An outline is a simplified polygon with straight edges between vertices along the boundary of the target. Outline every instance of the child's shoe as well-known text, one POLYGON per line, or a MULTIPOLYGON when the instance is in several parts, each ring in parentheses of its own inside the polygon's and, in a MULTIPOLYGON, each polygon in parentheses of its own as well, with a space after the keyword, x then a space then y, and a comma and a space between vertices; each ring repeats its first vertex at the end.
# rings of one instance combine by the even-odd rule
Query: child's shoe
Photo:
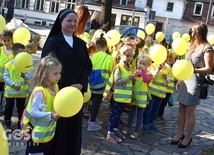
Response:
POLYGON ((149 124, 151 130, 157 132, 158 132, 158 130, 156 126, 155 127, 154 123, 150 123, 152 124, 149 124))
POLYGON ((118 129, 115 129, 114 132, 116 136, 123 140, 127 139, 126 138, 118 129))
POLYGON ((121 143, 122 142, 122 138, 121 140, 120 138, 116 136, 114 132, 110 133, 109 134, 108 132, 107 137, 106 139, 111 142, 116 143, 121 143))
POLYGON ((122 130, 122 133, 126 135, 127 134, 131 132, 131 129, 126 127, 124 127, 126 128, 122 130))
POLYGON ((94 124, 90 123, 89 122, 87 129, 89 131, 98 131, 102 129, 102 127, 95 123, 94 124))
POLYGON ((138 133, 137 132, 133 132, 130 136, 130 138, 135 139, 137 139, 138 135, 138 133))
POLYGON ((144 124, 143 127, 143 128, 146 132, 147 133, 151 134, 149 133, 151 133, 151 129, 149 125, 148 124, 144 124))

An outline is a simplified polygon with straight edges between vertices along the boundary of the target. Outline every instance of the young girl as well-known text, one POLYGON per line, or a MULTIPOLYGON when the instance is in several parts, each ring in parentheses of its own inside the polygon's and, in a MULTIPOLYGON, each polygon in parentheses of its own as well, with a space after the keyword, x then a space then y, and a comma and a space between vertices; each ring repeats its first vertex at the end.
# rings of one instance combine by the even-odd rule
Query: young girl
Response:
POLYGON ((121 115, 124 109, 124 103, 129 103, 131 102, 132 88, 132 80, 136 78, 136 74, 132 74, 131 66, 130 64, 134 54, 134 51, 132 47, 128 45, 124 45, 119 49, 120 55, 120 62, 114 69, 109 79, 108 85, 107 85, 105 90, 104 97, 108 97, 111 96, 111 91, 113 91, 112 98, 113 96, 113 103, 112 101, 113 109, 109 119, 108 128, 107 140, 108 140, 115 143, 119 143, 126 139, 126 138, 118 129, 121 115))
POLYGON ((87 128, 88 131, 94 131, 99 130, 103 127, 99 126, 102 125, 102 122, 96 120, 100 106, 102 101, 104 90, 109 78, 113 68, 113 57, 106 53, 107 47, 107 42, 105 38, 103 36, 104 34, 102 33, 100 37, 96 42, 96 48, 98 52, 94 54, 93 55, 91 59, 92 61, 93 66, 92 70, 95 71, 100 71, 101 75, 100 76, 103 80, 103 82, 101 83, 92 85, 90 82, 90 87, 92 94, 91 100, 92 102, 91 111, 91 115, 90 122, 87 128))
POLYGON ((136 139, 138 136, 139 131, 140 131, 143 119, 143 115, 144 109, 146 106, 148 98, 148 85, 150 82, 152 78, 152 74, 147 70, 148 68, 151 64, 151 59, 149 55, 145 54, 141 54, 138 58, 138 68, 140 69, 138 72, 138 76, 135 81, 132 90, 133 90, 132 99, 133 99, 131 103, 130 104, 130 111, 128 119, 127 129, 123 130, 122 133, 125 134, 129 133, 131 131, 131 127, 133 122, 136 110, 137 110, 137 119, 136 126, 134 131, 130 136, 130 138, 136 139))
POLYGON ((15 57, 14 56, 12 53, 12 47, 13 43, 12 39, 13 33, 10 31, 4 31, 1 35, 1 41, 3 45, 3 46, 0 47, 0 109, 1 107, 3 111, 2 102, 4 86, 5 83, 4 82, 3 76, 4 72, 4 65, 15 57))
POLYGON ((56 121, 59 117, 54 111, 53 106, 54 97, 58 91, 58 86, 57 84, 61 77, 61 73, 62 67, 59 61, 55 58, 51 56, 47 56, 42 58, 36 71, 33 80, 35 87, 31 95, 26 109, 23 115, 21 126, 24 133, 28 132, 30 134, 30 138, 27 142, 26 154, 32 155, 38 153, 35 155, 43 155, 43 153, 48 153, 50 142, 53 137, 55 133, 56 121), (30 128, 30 132, 26 130, 30 128))

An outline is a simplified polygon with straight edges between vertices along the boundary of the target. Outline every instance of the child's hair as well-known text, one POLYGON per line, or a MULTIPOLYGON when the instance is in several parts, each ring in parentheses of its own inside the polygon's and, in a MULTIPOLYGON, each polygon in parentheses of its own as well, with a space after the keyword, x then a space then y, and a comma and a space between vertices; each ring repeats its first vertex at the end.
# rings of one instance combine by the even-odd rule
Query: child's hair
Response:
POLYGON ((107 42, 105 38, 104 37, 104 33, 102 33, 101 32, 100 37, 96 42, 96 45, 97 51, 102 50, 107 47, 107 42))
POLYGON ((142 39, 138 37, 136 38, 135 39, 136 48, 143 48, 145 44, 145 41, 142 39))
POLYGON ((91 39, 96 31, 95 29, 90 29, 89 32, 90 38, 91 36, 91 39))
POLYGON ((1 35, 1 39, 8 38, 10 38, 12 41, 13 33, 14 32, 6 30, 4 31, 3 31, 1 35))
POLYGON ((140 63, 144 63, 147 64, 147 67, 151 65, 152 61, 150 56, 147 54, 140 54, 138 58, 138 66, 140 63))
POLYGON ((32 54, 37 52, 37 44, 33 42, 28 43, 25 47, 26 49, 26 51, 27 53, 32 54))
POLYGON ((90 42, 86 44, 88 50, 89 56, 93 55, 96 51, 96 46, 94 42, 90 42))
POLYGON ((128 44, 124 44, 124 46, 123 44, 119 50, 120 56, 121 54, 124 55, 127 51, 131 50, 134 56, 135 51, 134 53, 134 47, 128 44))
POLYGON ((49 55, 47 56, 43 58, 42 58, 34 75, 33 82, 34 86, 38 86, 47 87, 47 81, 46 77, 45 77, 47 73, 48 73, 51 68, 52 67, 61 66, 61 64, 58 59, 52 56, 53 55, 49 55))
POLYGON ((175 57, 173 53, 172 49, 168 49, 167 52, 167 62, 169 65, 173 65, 174 61, 175 61, 175 57))
MULTIPOLYGON (((25 50, 25 46, 23 44, 19 43, 15 43, 14 45, 13 43, 12 50, 15 55, 21 52, 24 52, 25 50)), ((24 60, 23 59, 23 61, 24 61, 24 60)))

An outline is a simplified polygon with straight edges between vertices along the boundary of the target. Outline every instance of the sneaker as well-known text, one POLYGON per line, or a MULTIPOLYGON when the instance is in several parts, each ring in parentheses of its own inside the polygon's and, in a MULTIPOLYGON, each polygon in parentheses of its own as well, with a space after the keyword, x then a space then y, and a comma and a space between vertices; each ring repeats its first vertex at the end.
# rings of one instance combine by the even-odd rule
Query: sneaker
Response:
POLYGON ((164 124, 165 123, 160 117, 162 116, 158 116, 155 118, 155 122, 159 124, 164 124))
POLYGON ((83 116, 85 119, 89 119, 89 115, 86 111, 83 115, 83 116))
POLYGON ((127 134, 131 132, 131 129, 126 127, 123 131, 122 129, 122 133, 126 135, 127 134))
POLYGON ((154 123, 152 123, 149 125, 151 130, 157 132, 158 130, 156 126, 155 127, 154 123))
MULTIPOLYGON (((98 124, 99 126, 103 124, 103 122, 98 119, 96 119, 95 124, 98 124)), ((90 117, 88 120, 88 123, 90 123, 90 117)))
POLYGON ((133 132, 130 136, 130 138, 135 139, 137 139, 138 135, 138 133, 137 132, 133 132))
POLYGON ((106 139, 111 142, 116 143, 121 143, 122 142, 122 138, 121 140, 120 138, 116 136, 114 132, 110 133, 108 133, 106 139))
POLYGON ((127 138, 118 130, 114 130, 115 135, 121 139, 124 140, 127 138))
POLYGON ((92 125, 88 124, 87 130, 90 131, 98 131, 102 129, 102 127, 95 123, 96 124, 92 125))
POLYGON ((151 134, 149 133, 151 133, 151 129, 149 125, 148 124, 144 124, 143 127, 143 128, 146 132, 147 133, 151 134))

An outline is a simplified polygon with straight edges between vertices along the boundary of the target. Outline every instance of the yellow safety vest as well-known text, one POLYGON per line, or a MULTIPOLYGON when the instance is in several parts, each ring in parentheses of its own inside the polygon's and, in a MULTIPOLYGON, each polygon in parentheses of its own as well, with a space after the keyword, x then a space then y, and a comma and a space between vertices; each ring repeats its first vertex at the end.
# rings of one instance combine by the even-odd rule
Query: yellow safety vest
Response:
POLYGON ((166 92, 169 93, 173 93, 174 91, 174 85, 175 79, 173 74, 172 73, 172 69, 170 66, 169 71, 170 71, 169 74, 169 80, 167 84, 167 88, 166 92))
POLYGON ((132 97, 132 81, 130 80, 127 84, 123 85, 118 85, 114 84, 114 72, 116 68, 119 68, 121 73, 121 78, 126 78, 132 74, 131 70, 127 70, 122 64, 118 64, 114 69, 110 77, 107 85, 106 86, 104 94, 104 97, 110 96, 110 95, 113 90, 113 94, 112 94, 115 101, 121 103, 131 103, 132 97))
POLYGON ((148 96, 147 98, 148 92, 148 88, 147 83, 144 82, 142 78, 143 77, 138 77, 137 76, 136 81, 132 88, 132 99, 133 99, 131 103, 129 104, 132 105, 142 108, 145 108, 147 104, 148 96))
POLYGON ((103 90, 99 90, 99 88, 101 88, 105 87, 107 83, 113 69, 114 62, 113 61, 113 57, 102 51, 100 51, 94 54, 93 55, 91 60, 93 65, 92 71, 93 70, 100 70, 101 72, 102 77, 104 81, 104 83, 97 85, 90 85, 90 88, 93 93, 97 93, 102 94, 104 92, 104 88, 103 90))
MULTIPOLYGON (((43 118, 35 118, 31 117, 30 112, 31 110, 32 100, 36 92, 41 91, 43 95, 44 99, 44 105, 45 103, 47 107, 45 112, 53 112, 54 110, 53 103, 55 95, 51 94, 51 93, 48 89, 41 86, 37 86, 33 91, 30 97, 29 101, 25 110, 23 113, 23 116, 21 125, 22 133, 24 134, 28 132, 29 132, 29 127, 32 127, 32 138, 33 142, 38 143, 45 143, 51 140, 53 137, 55 133, 56 121, 52 120, 48 120, 43 118)), ((59 90, 58 85, 56 84, 54 85, 56 92, 56 94, 59 90)))
POLYGON ((14 56, 11 51, 11 54, 7 55, 5 52, 5 51, 4 47, 0 47, 0 82, 4 82, 3 76, 4 72, 5 64, 10 61, 14 58, 14 56))
MULTIPOLYGON (((167 90, 166 85, 167 87, 166 79, 165 79, 161 76, 164 74, 169 74, 169 70, 167 66, 166 68, 161 69, 157 74, 156 77, 154 77, 152 81, 149 85, 149 90, 152 95, 162 98, 165 98, 166 94, 166 88, 167 90)), ((152 65, 156 70, 158 67, 158 65, 154 63, 152 65)))
POLYGON ((25 80, 25 79, 21 77, 21 75, 20 71, 17 70, 14 66, 12 62, 12 61, 5 63, 5 68, 7 68, 9 73, 9 76, 12 81, 16 83, 19 83, 20 87, 21 86, 19 91, 15 90, 14 87, 10 86, 6 84, 5 89, 4 96, 7 98, 15 98, 13 97, 20 98, 27 98, 28 96, 29 85, 28 80, 25 80))

